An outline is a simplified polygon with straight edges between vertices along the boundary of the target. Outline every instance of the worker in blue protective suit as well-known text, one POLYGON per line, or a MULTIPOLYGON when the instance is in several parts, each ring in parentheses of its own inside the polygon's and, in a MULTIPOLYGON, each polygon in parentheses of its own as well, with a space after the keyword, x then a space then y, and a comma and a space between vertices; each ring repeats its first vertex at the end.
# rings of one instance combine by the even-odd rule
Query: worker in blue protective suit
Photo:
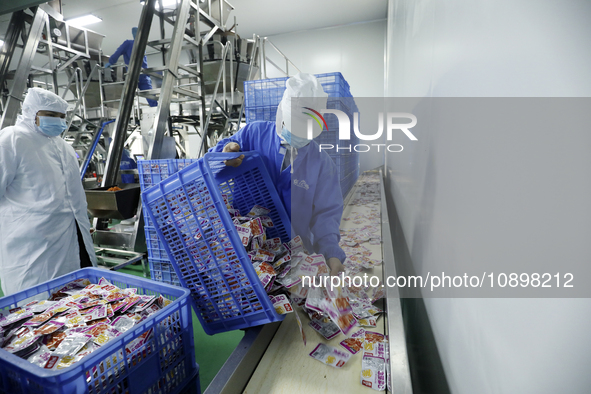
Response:
POLYGON ((87 202, 80 178, 78 161, 74 149, 59 136, 66 128, 65 116, 68 105, 63 99, 51 92, 37 88, 30 88, 22 104, 22 114, 18 118, 15 126, 8 127, 0 131, 0 283, 6 296, 86 266, 96 266, 96 260, 87 212, 87 202))
MULTIPOLYGON (((294 97, 314 97, 323 103, 316 107, 325 107, 327 96, 319 82, 313 75, 300 73, 286 81, 286 90, 278 109, 276 122, 255 122, 248 124, 233 136, 221 141, 209 151, 224 152, 257 151, 261 156, 282 201, 291 217, 293 232, 301 237, 308 252, 324 254, 333 276, 344 270, 342 264, 346 257, 339 245, 340 235, 339 229, 343 208, 343 200, 336 166, 326 152, 321 152, 316 142, 303 138, 301 132, 291 132, 297 128, 292 123, 291 102, 294 97)), ((229 161, 225 164, 236 167, 240 165, 244 156, 229 161)), ((314 138, 321 133, 315 132, 314 138)))
MULTIPOLYGON (((129 65, 131 55, 138 27, 133 27, 132 30, 133 40, 125 40, 118 48, 110 57, 108 62, 103 66, 106 68, 110 67, 111 65, 116 63, 121 55, 123 55, 123 58, 126 65, 129 65)), ((149 76, 144 74, 140 74, 138 84, 138 88, 141 90, 152 90, 152 85, 151 80, 149 76)), ((148 103, 150 107, 156 107, 158 104, 157 100, 147 99, 148 103)), ((144 55, 142 63, 142 69, 148 68, 147 57, 144 55)))

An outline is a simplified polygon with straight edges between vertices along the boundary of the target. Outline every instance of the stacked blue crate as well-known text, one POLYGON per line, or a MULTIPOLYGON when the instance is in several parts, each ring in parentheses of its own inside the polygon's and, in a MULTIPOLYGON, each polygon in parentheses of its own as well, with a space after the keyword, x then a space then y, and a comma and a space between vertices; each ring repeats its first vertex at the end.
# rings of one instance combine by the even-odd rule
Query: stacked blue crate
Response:
MULTIPOLYGON (((146 241, 151 278, 154 280, 174 285, 180 286, 180 282, 171 264, 168 256, 162 243, 159 239, 155 228, 150 217, 145 210, 143 210, 144 222, 144 229, 146 241)), ((144 192, 168 177, 196 161, 196 159, 182 159, 178 160, 168 159, 160 160, 142 160, 138 161, 138 169, 141 191, 144 192)))
MULTIPOLYGON (((353 131, 354 112, 358 109, 351 94, 349 85, 340 72, 332 73, 316 74, 316 77, 322 85, 324 90, 328 95, 327 108, 340 110, 347 114, 350 120, 350 140, 339 140, 339 124, 335 114, 323 114, 329 130, 325 126, 323 132, 314 140, 319 144, 329 144, 335 148, 326 150, 337 167, 340 184, 344 196, 348 193, 358 176, 359 153, 354 150, 355 145, 360 141, 353 131)), ((258 121, 274 121, 276 116, 277 108, 285 90, 285 83, 288 77, 271 79, 247 81, 244 82, 245 99, 245 111, 247 123, 258 121)))

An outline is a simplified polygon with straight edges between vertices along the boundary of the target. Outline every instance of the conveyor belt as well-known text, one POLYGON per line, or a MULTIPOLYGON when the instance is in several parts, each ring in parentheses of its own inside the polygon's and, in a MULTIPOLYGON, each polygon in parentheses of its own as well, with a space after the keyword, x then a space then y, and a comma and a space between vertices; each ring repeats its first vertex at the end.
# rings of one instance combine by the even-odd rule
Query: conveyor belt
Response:
MULTIPOLYGON (((338 343, 344 339, 342 333, 328 342, 308 325, 309 318, 300 308, 296 308, 302 321, 308 344, 304 346, 294 314, 288 314, 283 322, 247 330, 244 338, 204 394, 233 393, 325 393, 329 394, 358 393, 368 393, 372 391, 360 384, 361 361, 361 353, 355 354, 341 370, 325 365, 308 356, 318 343, 325 343, 334 347, 340 347, 338 343)), ((397 289, 389 289, 388 299, 378 301, 377 306, 386 310, 388 314, 379 318, 377 327, 369 330, 389 334, 392 383, 393 393, 412 393, 401 312, 397 289)), ((382 239, 387 242, 380 245, 371 245, 367 243, 363 245, 372 251, 371 259, 384 259, 384 264, 362 272, 381 278, 385 275, 396 275, 382 177, 381 180, 381 203, 377 202, 377 208, 381 209, 382 239)), ((355 214, 368 215, 371 207, 349 205, 357 191, 355 186, 345 200, 344 218, 355 214)), ((341 229, 350 229, 359 224, 342 219, 341 229)))

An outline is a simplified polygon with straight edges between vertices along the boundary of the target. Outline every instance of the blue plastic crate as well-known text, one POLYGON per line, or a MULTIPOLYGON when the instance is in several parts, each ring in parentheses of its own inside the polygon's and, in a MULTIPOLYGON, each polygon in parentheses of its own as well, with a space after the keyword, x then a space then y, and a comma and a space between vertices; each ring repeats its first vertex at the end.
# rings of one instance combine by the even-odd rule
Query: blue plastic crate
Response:
MULTIPOLYGON (((161 281, 165 283, 176 285, 180 285, 178 278, 172 267, 163 244, 159 239, 153 224, 152 220, 144 209, 143 211, 144 221, 144 229, 149 260, 150 273, 153 280, 161 281), (168 267, 158 268, 155 272, 154 267, 161 267, 167 261, 168 267), (156 263, 153 262, 156 258, 156 263)), ((198 159, 164 159, 160 160, 147 160, 139 161, 137 169, 141 169, 140 174, 140 184, 142 191, 146 190, 175 173, 198 160, 198 159)))
POLYGON ((174 159, 164 159, 160 160, 138 160, 138 171, 141 190, 145 190, 154 185, 167 178, 173 173, 177 172, 177 165, 174 159))
POLYGON ((155 282, 135 276, 94 268, 85 268, 6 297, 0 298, 0 309, 4 312, 17 306, 19 302, 36 295, 42 295, 49 298, 51 292, 76 279, 85 278, 96 284, 102 276, 120 288, 134 287, 138 289, 138 294, 162 295, 174 302, 161 311, 155 314, 122 335, 112 340, 71 366, 62 370, 52 371, 44 369, 5 351, 0 349, 0 392, 12 394, 21 393, 67 394, 76 393, 178 393, 192 380, 198 375, 198 368, 195 362, 195 353, 189 297, 189 292, 185 289, 155 282), (149 329, 154 329, 153 337, 140 348, 130 353, 126 349, 127 345, 149 329))
POLYGON ((246 120, 247 123, 251 123, 255 121, 275 121, 276 117, 277 107, 279 106, 276 105, 272 106, 267 106, 259 107, 245 108, 246 120))
POLYGON ((245 152, 242 164, 237 168, 225 166, 222 161, 236 155, 220 153, 208 153, 205 158, 179 172, 142 194, 142 200, 154 223, 183 286, 190 289, 197 315, 206 333, 212 334, 259 325, 281 320, 285 317, 276 313, 248 257, 225 205, 222 194, 226 195, 233 206, 245 215, 256 203, 271 210, 270 216, 275 226, 267 231, 267 237, 280 237, 284 243, 290 239, 290 224, 289 217, 270 179, 261 157, 255 152, 245 152))
POLYGON ((172 264, 168 259, 167 255, 165 259, 161 259, 149 257, 148 262, 149 260, 150 271, 152 279, 161 282, 169 284, 176 286, 181 286, 180 281, 172 264))
POLYGON ((272 106, 277 106, 281 100, 286 87, 285 84, 287 77, 283 77, 279 78, 246 81, 244 82, 245 100, 245 107, 272 106))
MULTIPOLYGON (((246 110, 256 107, 277 107, 282 98, 286 88, 285 84, 287 77, 258 80, 244 81, 245 103, 246 110)), ((315 75, 322 85, 325 92, 331 97, 351 97, 349 85, 339 71, 333 73, 317 74, 315 75)), ((274 120, 275 111, 272 115, 273 119, 251 118, 250 122, 247 111, 247 123, 254 121, 267 120, 274 120)))

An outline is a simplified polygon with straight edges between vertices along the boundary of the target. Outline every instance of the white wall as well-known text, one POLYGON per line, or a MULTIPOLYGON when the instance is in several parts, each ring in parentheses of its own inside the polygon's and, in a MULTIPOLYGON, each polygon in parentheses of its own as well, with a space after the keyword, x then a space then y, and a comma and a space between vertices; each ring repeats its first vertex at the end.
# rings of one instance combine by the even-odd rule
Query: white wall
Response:
MULTIPOLYGON (((341 72, 349 84, 353 97, 382 97, 384 93, 384 56, 386 25, 386 20, 376 21, 323 29, 319 29, 269 36, 268 39, 280 49, 301 71, 314 74, 333 72, 341 72)), ((376 168, 384 163, 383 155, 367 154, 360 153, 360 171, 376 168)), ((267 49, 267 56, 280 66, 284 67, 284 61, 275 53, 271 49, 267 49)), ((271 66, 267 70, 268 78, 284 76, 271 66)))
MULTIPOLYGON (((442 261, 463 265, 484 254, 492 244, 504 249, 507 238, 520 239, 519 250, 534 261, 547 259, 546 251, 563 247, 557 242, 566 229, 574 236, 589 240, 591 217, 585 201, 591 192, 588 166, 572 166, 573 162, 588 162, 591 134, 577 132, 577 144, 550 152, 534 149, 541 141, 551 143, 558 139, 526 130, 521 138, 537 142, 533 145, 513 146, 500 157, 486 139, 455 137, 456 145, 444 143, 449 135, 438 135, 432 130, 419 138, 418 145, 406 155, 387 155, 386 162, 389 184, 409 248, 414 269, 420 274, 436 271, 442 261), (519 163, 528 163, 536 177, 542 175, 535 168, 546 168, 550 159, 555 177, 548 174, 548 190, 558 183, 561 194, 573 200, 557 202, 552 193, 541 193, 516 170, 519 163), (523 206, 508 204, 499 212, 493 189, 530 204, 528 215, 523 215, 523 206), (549 231, 541 231, 532 217, 550 225, 549 231), (485 176, 486 170, 496 167, 496 177, 485 176), (500 227, 499 215, 506 220, 509 226, 500 227), (480 190, 479 199, 471 199, 473 190, 480 190), (480 176, 468 176, 471 169, 480 176)), ((518 0, 389 0, 386 82, 388 95, 399 97, 515 97, 591 97, 591 1, 518 0)), ((424 299, 451 393, 587 393, 591 391, 591 374, 587 371, 591 361, 591 300, 585 299, 424 299)), ((583 241, 569 250, 570 257, 589 262, 589 249, 583 241)))

